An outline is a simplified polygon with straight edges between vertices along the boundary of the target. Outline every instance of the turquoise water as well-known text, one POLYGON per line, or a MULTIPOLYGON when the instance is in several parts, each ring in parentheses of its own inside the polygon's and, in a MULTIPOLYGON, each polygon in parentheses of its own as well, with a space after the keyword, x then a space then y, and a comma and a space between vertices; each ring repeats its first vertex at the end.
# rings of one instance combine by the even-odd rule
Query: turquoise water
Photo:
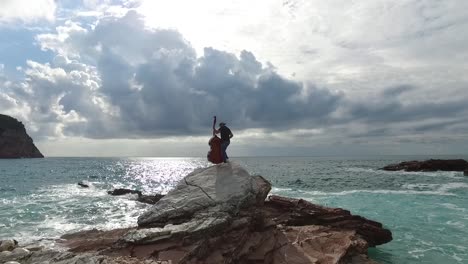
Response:
MULTIPOLYGON (((345 208, 356 214, 381 222, 393 232, 394 241, 370 250, 370 257, 382 263, 468 263, 468 178, 459 172, 385 172, 377 169, 387 164, 412 159, 425 159, 429 157, 392 156, 367 158, 287 157, 266 157, 232 158, 244 166, 253 174, 261 174, 274 185, 272 193, 292 197, 303 198, 322 205, 345 208)), ((134 196, 115 197, 107 195, 106 191, 115 188, 126 188, 139 189, 146 193, 164 193, 171 189, 181 178, 195 168, 209 166, 204 158, 47 158, 39 159, 0 160, 0 239, 13 237, 23 243, 38 242, 54 246, 54 239, 65 233, 92 228, 109 229, 136 225, 136 218, 150 206, 136 202, 134 196), (76 183, 84 180, 91 184, 90 188, 80 188, 76 183)))

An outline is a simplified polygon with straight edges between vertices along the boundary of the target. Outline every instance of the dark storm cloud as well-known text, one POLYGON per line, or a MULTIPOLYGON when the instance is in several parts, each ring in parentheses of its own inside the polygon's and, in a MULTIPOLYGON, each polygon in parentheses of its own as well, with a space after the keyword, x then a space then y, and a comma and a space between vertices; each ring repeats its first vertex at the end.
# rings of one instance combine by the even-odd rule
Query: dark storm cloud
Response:
MULTIPOLYGON (((255 128, 284 128, 305 123, 310 126, 337 110, 342 94, 332 92, 289 80, 276 73, 273 67, 262 65, 251 52, 242 51, 239 56, 212 48, 205 48, 203 56, 198 57, 190 44, 177 31, 160 29, 156 30, 146 29, 142 19, 134 12, 129 12, 126 16, 119 18, 108 18, 100 21, 94 29, 78 30, 69 33, 69 38, 63 43, 58 43, 57 47, 68 46, 68 53, 95 66, 100 83, 98 90, 63 88, 67 91, 59 102, 65 112, 74 111, 87 121, 67 125, 64 130, 67 135, 82 135, 94 138, 137 137, 157 137, 171 135, 190 135, 204 133, 209 129, 213 114, 217 115, 224 121, 238 129, 255 128), (98 97, 116 110, 116 114, 108 115, 96 107, 89 108, 90 97, 98 97)), ((41 37, 48 42, 48 49, 54 49, 54 36, 41 37)), ((66 69, 66 65, 56 65, 66 69)))
POLYGON ((381 123, 411 121, 417 121, 432 118, 454 117, 463 113, 468 110, 468 106, 466 103, 466 98, 461 97, 459 98, 437 102, 431 101, 422 101, 424 97, 423 94, 414 93, 411 95, 405 95, 409 90, 414 92, 415 88, 410 86, 400 86, 398 87, 392 87, 384 90, 378 97, 365 100, 354 101, 349 104, 349 112, 352 120, 361 120, 370 123, 381 123), (413 97, 415 96, 421 97, 420 99, 413 97))

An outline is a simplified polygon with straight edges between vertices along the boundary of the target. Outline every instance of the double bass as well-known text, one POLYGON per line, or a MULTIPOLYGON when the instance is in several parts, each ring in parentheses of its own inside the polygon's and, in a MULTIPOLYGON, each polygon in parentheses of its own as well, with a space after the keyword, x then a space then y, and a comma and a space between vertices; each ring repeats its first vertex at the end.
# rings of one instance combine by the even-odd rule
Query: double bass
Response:
POLYGON ((217 136, 215 132, 216 120, 216 116, 214 116, 213 123, 212 131, 213 135, 209 141, 208 143, 210 147, 210 149, 207 154, 207 160, 215 164, 218 164, 223 162, 223 160, 221 148, 221 139, 217 136))

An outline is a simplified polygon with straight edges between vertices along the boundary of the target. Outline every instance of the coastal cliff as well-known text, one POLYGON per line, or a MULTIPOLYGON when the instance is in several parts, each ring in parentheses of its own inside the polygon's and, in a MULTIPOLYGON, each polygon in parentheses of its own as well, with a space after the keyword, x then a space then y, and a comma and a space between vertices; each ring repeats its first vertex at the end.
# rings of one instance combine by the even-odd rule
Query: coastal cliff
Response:
POLYGON ((32 138, 27 134, 24 126, 21 122, 14 118, 9 116, 0 114, 0 158, 41 158, 45 157, 42 154, 34 144, 32 138))
POLYGON ((351 213, 347 210, 316 205, 304 200, 268 195, 272 185, 261 176, 251 176, 246 170, 236 163, 228 163, 195 170, 180 181, 176 187, 140 216, 136 227, 106 231, 90 230, 62 236, 60 243, 68 248, 67 252, 41 248, 15 246, 15 241, 5 242, 9 249, 0 253, 0 261, 17 261, 21 263, 59 263, 63 264, 80 263, 172 263, 269 263, 273 264, 314 263, 328 264, 349 263, 371 264, 376 262, 367 257, 367 249, 392 241, 392 234, 379 223, 351 213))

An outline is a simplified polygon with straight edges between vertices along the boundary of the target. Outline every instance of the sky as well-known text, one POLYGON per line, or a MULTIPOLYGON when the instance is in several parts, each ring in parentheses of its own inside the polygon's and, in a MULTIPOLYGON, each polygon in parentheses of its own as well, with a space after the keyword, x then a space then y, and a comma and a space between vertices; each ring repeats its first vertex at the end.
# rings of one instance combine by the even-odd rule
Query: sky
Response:
POLYGON ((10 115, 22 121, 38 148, 47 156, 206 156, 213 116, 226 123, 234 135, 228 150, 229 156, 326 156, 423 154, 427 155, 468 154, 468 0, 362 0, 358 1, 344 0, 201 0, 197 1, 123 0, 34 0, 0 0, 0 113, 10 115))

